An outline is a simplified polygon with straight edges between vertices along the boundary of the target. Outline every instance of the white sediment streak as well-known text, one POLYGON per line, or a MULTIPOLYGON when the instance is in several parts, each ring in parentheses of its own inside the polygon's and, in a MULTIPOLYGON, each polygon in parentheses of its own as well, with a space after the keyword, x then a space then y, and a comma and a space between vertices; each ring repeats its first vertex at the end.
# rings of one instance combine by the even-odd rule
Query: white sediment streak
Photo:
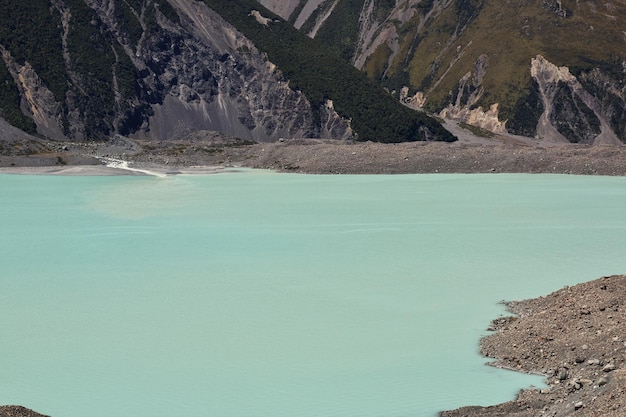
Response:
POLYGON ((122 160, 108 157, 101 157, 97 159, 99 159, 106 163, 106 167, 113 168, 125 170, 133 172, 144 173, 142 174, 164 178, 168 176, 163 173, 156 172, 144 169, 130 167, 127 161, 122 160))

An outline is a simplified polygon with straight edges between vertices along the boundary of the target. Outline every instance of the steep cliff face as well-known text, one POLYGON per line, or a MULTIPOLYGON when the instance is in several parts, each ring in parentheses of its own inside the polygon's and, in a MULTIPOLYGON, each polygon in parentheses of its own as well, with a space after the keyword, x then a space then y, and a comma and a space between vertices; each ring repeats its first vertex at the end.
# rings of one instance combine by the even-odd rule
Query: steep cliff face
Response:
MULTIPOLYGON (((559 137, 563 140, 568 140, 574 142, 612 144, 619 143, 619 140, 611 125, 611 121, 607 116, 600 101, 582 86, 578 79, 572 74, 567 67, 556 67, 539 54, 531 63, 531 75, 537 83, 543 109, 537 128, 537 134, 539 138, 546 136, 559 137)), ((594 72, 599 73, 599 69, 594 72)))
POLYGON ((22 64, 18 63, 6 49, 0 46, 0 52, 9 72, 16 81, 22 98, 21 103, 21 107, 27 114, 31 116, 37 128, 37 132, 44 136, 55 139, 61 139, 65 138, 62 126, 63 124, 61 103, 56 101, 53 93, 46 86, 36 72, 28 62, 22 64))
POLYGON ((315 37, 319 29, 326 24, 326 20, 332 15, 339 1, 335 0, 260 0, 259 2, 268 9, 285 19, 293 23, 296 28, 301 29, 305 26, 304 30, 308 36, 315 37))
MULTIPOLYGON (((0 52, 4 63, 19 93, 21 111, 33 120, 40 135, 57 139, 103 139, 117 134, 156 139, 169 139, 197 130, 213 130, 251 140, 270 141, 283 137, 318 137, 349 138, 353 136, 349 121, 338 116, 331 106, 322 105, 314 109, 302 92, 293 90, 282 74, 253 44, 202 2, 190 0, 151 1, 84 0, 37 0, 34 8, 19 3, 12 9, 3 7, 2 21, 11 23, 17 30, 0 30, 0 52), (46 39, 54 45, 48 52, 38 51, 36 59, 22 48, 34 12, 51 34, 46 39), (59 74, 50 74, 44 70, 51 67, 59 74)), ((10 106, 0 103, 2 109, 10 106)))
MULTIPOLYGON (((151 81, 156 84, 153 88, 160 96, 160 100, 152 106, 155 114, 149 118, 149 130, 143 128, 139 134, 167 137, 185 134, 192 130, 206 129, 224 132, 235 136, 257 140, 274 140, 280 137, 317 137, 321 134, 329 134, 322 131, 322 125, 314 122, 311 104, 301 92, 290 89, 288 83, 277 70, 254 45, 203 3, 184 0, 172 0, 171 3, 180 17, 180 24, 170 32, 160 30, 159 35, 146 39, 140 54, 141 62, 153 73, 151 81)), ((339 120, 337 114, 328 114, 329 118, 335 118, 341 127, 333 137, 349 137, 351 133, 347 122, 339 120)))
MULTIPOLYGON (((402 1, 386 0, 259 0, 261 4, 291 23, 309 36, 320 39, 344 58, 352 62, 357 68, 362 69, 366 61, 381 46, 389 48, 391 56, 398 52, 398 25, 404 24, 413 17, 420 0, 408 0, 402 1)), ((387 67, 390 62, 379 65, 387 67)))
POLYGON ((385 86, 406 104, 497 132, 508 132, 529 136, 558 138, 565 141, 587 143, 605 143, 626 142, 625 124, 626 80, 626 3, 619 1, 546 0, 539 2, 516 0, 410 0, 396 1, 374 0, 337 0, 322 2, 311 0, 262 0, 267 7, 277 12, 307 33, 333 47, 336 52, 385 86), (556 72, 569 73, 567 77, 556 76, 556 72))

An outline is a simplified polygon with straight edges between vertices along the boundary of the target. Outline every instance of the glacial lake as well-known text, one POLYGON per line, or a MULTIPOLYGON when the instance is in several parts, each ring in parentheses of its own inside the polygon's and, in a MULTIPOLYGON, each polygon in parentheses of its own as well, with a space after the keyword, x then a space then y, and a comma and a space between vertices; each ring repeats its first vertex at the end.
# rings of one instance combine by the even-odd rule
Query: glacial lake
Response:
POLYGON ((466 405, 488 405, 512 399, 520 388, 543 385, 543 378, 495 369, 478 352, 478 344, 491 320, 506 313, 498 301, 534 297, 601 276, 626 272, 626 178, 547 175, 471 175, 325 176, 280 174, 264 171, 234 171, 215 175, 155 177, 79 177, 0 175, 0 404, 20 404, 54 417, 435 417, 439 411, 466 405))

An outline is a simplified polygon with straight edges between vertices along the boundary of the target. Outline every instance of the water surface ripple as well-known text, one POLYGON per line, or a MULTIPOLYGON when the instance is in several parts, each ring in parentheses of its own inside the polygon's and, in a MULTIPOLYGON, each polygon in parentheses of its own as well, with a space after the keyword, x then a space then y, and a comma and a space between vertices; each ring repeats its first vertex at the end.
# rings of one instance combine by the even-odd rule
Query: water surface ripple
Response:
POLYGON ((504 313, 498 301, 533 297, 598 276, 626 272, 626 178, 527 175, 308 176, 254 171, 205 176, 145 177, 86 177, 0 176, 0 220, 0 404, 21 404, 56 417, 207 417, 331 417, 435 416, 440 410, 466 405, 486 405, 511 399, 519 388, 542 384, 542 378, 494 369, 478 354, 477 345, 491 319, 504 313))

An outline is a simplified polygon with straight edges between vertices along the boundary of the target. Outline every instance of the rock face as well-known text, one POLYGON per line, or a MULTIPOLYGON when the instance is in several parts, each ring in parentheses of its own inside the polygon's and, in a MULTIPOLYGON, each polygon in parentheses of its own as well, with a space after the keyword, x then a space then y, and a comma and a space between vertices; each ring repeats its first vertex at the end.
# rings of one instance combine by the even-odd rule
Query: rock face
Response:
POLYGON ((65 138, 62 127, 62 121, 60 117, 62 113, 61 104, 56 101, 53 94, 45 85, 32 67, 28 62, 21 64, 16 61, 7 50, 0 46, 0 52, 9 71, 16 80, 20 87, 22 98, 22 107, 32 118, 38 128, 37 130, 39 134, 55 139, 61 139, 65 138))
POLYGON ((531 75, 538 87, 543 108, 537 127, 537 137, 541 138, 545 136, 561 138, 564 142, 568 140, 573 142, 588 143, 616 144, 621 143, 612 128, 608 115, 604 113, 600 101, 586 90, 575 76, 573 76, 567 67, 560 67, 548 62, 543 56, 539 55, 531 61, 531 75))
POLYGON ((363 69, 368 59, 380 47, 391 49, 391 56, 383 65, 387 70, 391 65, 399 50, 399 39, 398 28, 412 19, 423 6, 418 5, 424 1, 418 0, 411 0, 399 2, 389 1, 362 0, 349 2, 342 0, 325 1, 321 0, 260 0, 259 2, 273 12, 292 23, 311 37, 319 37, 323 40, 327 41, 332 48, 339 52, 359 69, 363 69))
MULTIPOLYGON (((273 141, 279 138, 306 137, 351 138, 353 134, 349 122, 338 116, 331 104, 315 110, 301 91, 294 91, 282 74, 253 44, 202 2, 190 0, 130 1, 98 0, 51 0, 48 8, 41 11, 43 20, 52 20, 50 31, 57 31, 55 41, 63 61, 64 78, 55 89, 41 79, 50 80, 51 75, 38 73, 35 67, 43 68, 20 56, 20 50, 9 42, 0 46, 0 66, 5 65, 19 92, 22 112, 34 121, 37 133, 48 138, 79 140, 104 139, 119 134, 144 139, 171 139, 199 130, 212 130, 254 141, 273 141), (90 39, 91 50, 85 50, 84 39, 90 39)), ((17 6, 14 19, 22 18, 19 14, 33 13, 17 6)))
POLYGON ((283 17, 310 36, 322 41, 371 77, 378 80, 407 104, 498 133, 507 133, 568 142, 594 144, 626 143, 626 38, 622 30, 626 22, 626 5, 622 2, 582 2, 567 0, 485 2, 474 0, 417 0, 395 1, 353 0, 261 0, 263 4, 283 17))

